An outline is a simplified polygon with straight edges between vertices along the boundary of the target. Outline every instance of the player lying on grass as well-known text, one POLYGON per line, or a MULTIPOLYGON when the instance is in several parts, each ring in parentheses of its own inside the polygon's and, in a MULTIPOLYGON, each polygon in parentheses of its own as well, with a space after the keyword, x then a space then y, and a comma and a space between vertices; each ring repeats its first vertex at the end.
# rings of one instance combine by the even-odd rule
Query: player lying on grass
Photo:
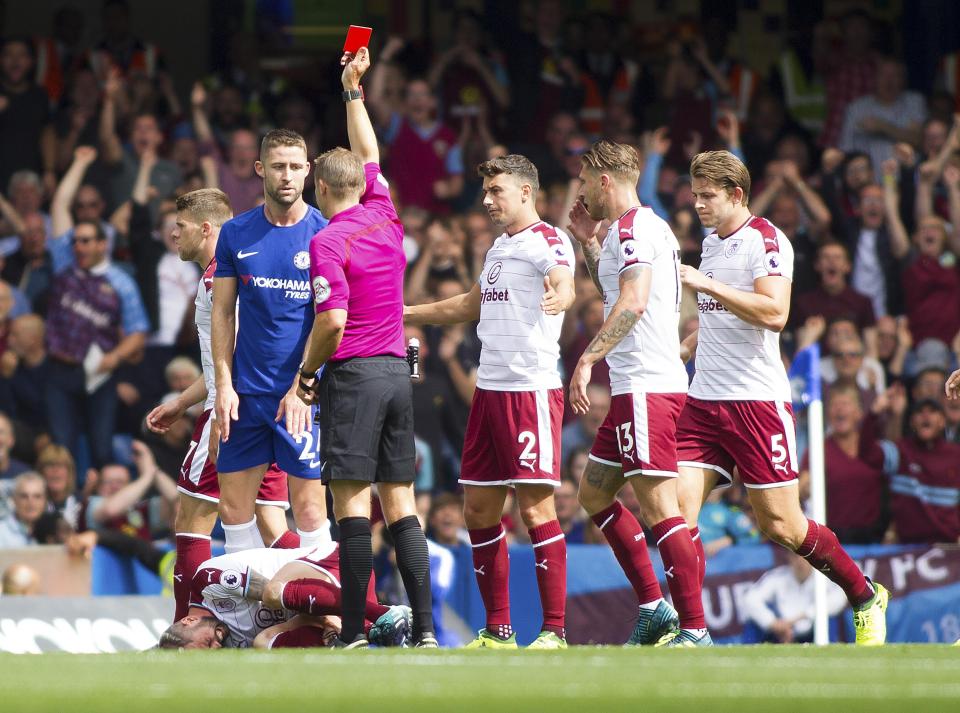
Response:
MULTIPOLYGON (((320 647, 337 641, 341 606, 338 543, 326 543, 315 547, 288 550, 264 548, 241 551, 212 558, 200 565, 193 579, 188 614, 168 628, 160 637, 159 648, 241 648, 320 647)), ((379 646, 403 646, 410 632, 411 614, 409 607, 380 605, 377 601, 372 577, 367 594, 365 614, 368 641, 379 646)))

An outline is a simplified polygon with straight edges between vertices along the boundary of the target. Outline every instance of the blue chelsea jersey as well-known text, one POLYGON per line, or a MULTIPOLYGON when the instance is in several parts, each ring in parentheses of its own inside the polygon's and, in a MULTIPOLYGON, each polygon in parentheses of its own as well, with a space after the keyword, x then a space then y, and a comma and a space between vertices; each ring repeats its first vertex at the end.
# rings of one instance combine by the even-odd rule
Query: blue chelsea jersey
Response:
POLYGON ((266 219, 262 205, 236 216, 222 226, 216 250, 217 267, 215 277, 236 277, 239 306, 238 329, 233 364, 233 383, 237 393, 257 395, 283 395, 293 383, 314 319, 309 274, 310 267, 309 248, 311 239, 328 222, 317 209, 308 205, 307 213, 296 225, 285 227, 275 226, 266 219))

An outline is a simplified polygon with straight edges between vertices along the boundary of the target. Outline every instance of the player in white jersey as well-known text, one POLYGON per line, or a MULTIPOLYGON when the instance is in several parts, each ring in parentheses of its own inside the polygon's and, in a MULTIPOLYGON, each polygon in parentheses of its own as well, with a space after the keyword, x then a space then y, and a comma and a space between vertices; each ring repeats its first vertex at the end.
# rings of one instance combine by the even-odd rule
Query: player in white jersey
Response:
POLYGON ((761 530, 772 540, 798 553, 843 589, 854 610, 857 644, 875 645, 885 642, 887 590, 867 580, 829 528, 805 517, 799 503, 794 422, 790 405, 790 389, 779 351, 779 334, 788 319, 794 253, 785 235, 765 219, 751 215, 749 208, 750 175, 741 161, 727 151, 698 153, 691 165, 692 189, 701 223, 716 230, 704 240, 700 270, 681 266, 682 282, 698 292, 700 330, 684 341, 683 352, 696 354, 696 373, 678 427, 681 505, 689 528, 695 528, 700 508, 713 488, 729 485, 736 465, 761 530))
POLYGON ((587 392, 593 365, 605 356, 609 369, 612 399, 607 417, 599 429, 579 487, 578 499, 608 540, 637 595, 640 611, 628 645, 654 645, 667 636, 672 644, 679 624, 686 638, 705 646, 712 643, 705 626, 696 548, 680 512, 677 490, 676 424, 687 392, 687 375, 679 354, 679 312, 680 304, 679 245, 668 224, 639 202, 636 189, 641 165, 636 151, 630 146, 603 140, 594 143, 581 158, 582 195, 571 212, 571 233, 582 247, 587 268, 604 300, 604 324, 582 354, 571 377, 570 402, 576 413, 586 413, 590 405, 587 392), (643 518, 656 537, 676 612, 664 599, 649 559, 644 533, 636 518, 615 497, 626 482, 635 490, 643 518), (598 233, 602 219, 611 221, 601 246, 598 233))
POLYGON ((560 479, 560 436, 563 408, 562 382, 557 367, 563 312, 574 302, 573 251, 566 233, 541 221, 535 207, 539 181, 536 167, 523 156, 511 155, 485 162, 477 168, 483 179, 483 203, 495 224, 506 230, 488 251, 479 280, 468 293, 431 304, 404 307, 404 318, 407 325, 448 324, 480 320, 477 332, 482 344, 478 378, 467 427, 460 479, 465 495, 464 515, 472 542, 475 573, 487 613, 487 624, 471 647, 517 648, 509 611, 509 563, 504 529, 500 522, 508 487, 514 487, 522 518, 530 532, 544 617, 541 633, 531 646, 538 648, 565 648, 566 545, 555 511, 554 490, 560 479))
MULTIPOLYGON (((204 272, 198 286, 195 317, 200 343, 203 374, 179 396, 153 409, 147 416, 146 425, 154 432, 163 433, 192 406, 203 401, 204 410, 198 421, 178 479, 179 503, 175 524, 177 560, 174 570, 175 620, 186 614, 190 582, 198 564, 210 557, 210 535, 217 517, 219 493, 215 463, 219 435, 213 415, 215 388, 210 339, 210 323, 215 249, 221 225, 233 216, 228 197, 218 189, 200 189, 177 198, 177 219, 173 237, 181 260, 196 262, 204 272)), ((257 499, 257 518, 265 542, 275 543, 281 537, 286 538, 285 546, 299 546, 299 538, 288 532, 284 511, 288 506, 285 473, 274 468, 265 477, 257 499)))
MULTIPOLYGON (((330 646, 339 632, 339 615, 341 607, 338 547, 333 541, 313 547, 293 549, 258 548, 214 557, 201 563, 191 581, 188 613, 174 622, 160 637, 159 648, 268 648, 330 646)), ((376 599, 374 581, 371 577, 365 612, 369 628, 369 641, 382 646, 399 646, 405 643, 410 630, 410 607, 380 605, 376 599)))

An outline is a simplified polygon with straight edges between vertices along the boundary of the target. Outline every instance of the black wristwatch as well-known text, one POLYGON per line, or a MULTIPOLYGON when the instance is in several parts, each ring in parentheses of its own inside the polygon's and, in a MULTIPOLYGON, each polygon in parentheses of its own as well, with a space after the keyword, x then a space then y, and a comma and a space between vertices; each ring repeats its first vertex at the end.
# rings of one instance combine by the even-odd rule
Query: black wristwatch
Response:
POLYGON ((299 370, 299 376, 303 379, 315 379, 317 375, 315 371, 311 372, 305 370, 301 367, 299 370))
POLYGON ((364 94, 362 86, 357 89, 344 90, 342 93, 343 102, 347 102, 358 99, 362 101, 364 100, 364 94))

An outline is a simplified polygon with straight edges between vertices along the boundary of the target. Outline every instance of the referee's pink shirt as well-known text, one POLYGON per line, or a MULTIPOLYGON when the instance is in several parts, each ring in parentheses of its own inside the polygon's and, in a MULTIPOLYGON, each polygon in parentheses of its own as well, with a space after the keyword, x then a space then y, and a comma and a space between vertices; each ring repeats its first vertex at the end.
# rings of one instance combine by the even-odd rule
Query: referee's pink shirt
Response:
POLYGON ((342 341, 330 361, 387 355, 405 357, 403 322, 403 283, 406 259, 403 249, 403 228, 389 194, 388 184, 376 162, 364 165, 366 187, 359 204, 337 214, 312 239, 310 245, 310 273, 316 313, 332 309, 346 309, 347 320, 342 341))

